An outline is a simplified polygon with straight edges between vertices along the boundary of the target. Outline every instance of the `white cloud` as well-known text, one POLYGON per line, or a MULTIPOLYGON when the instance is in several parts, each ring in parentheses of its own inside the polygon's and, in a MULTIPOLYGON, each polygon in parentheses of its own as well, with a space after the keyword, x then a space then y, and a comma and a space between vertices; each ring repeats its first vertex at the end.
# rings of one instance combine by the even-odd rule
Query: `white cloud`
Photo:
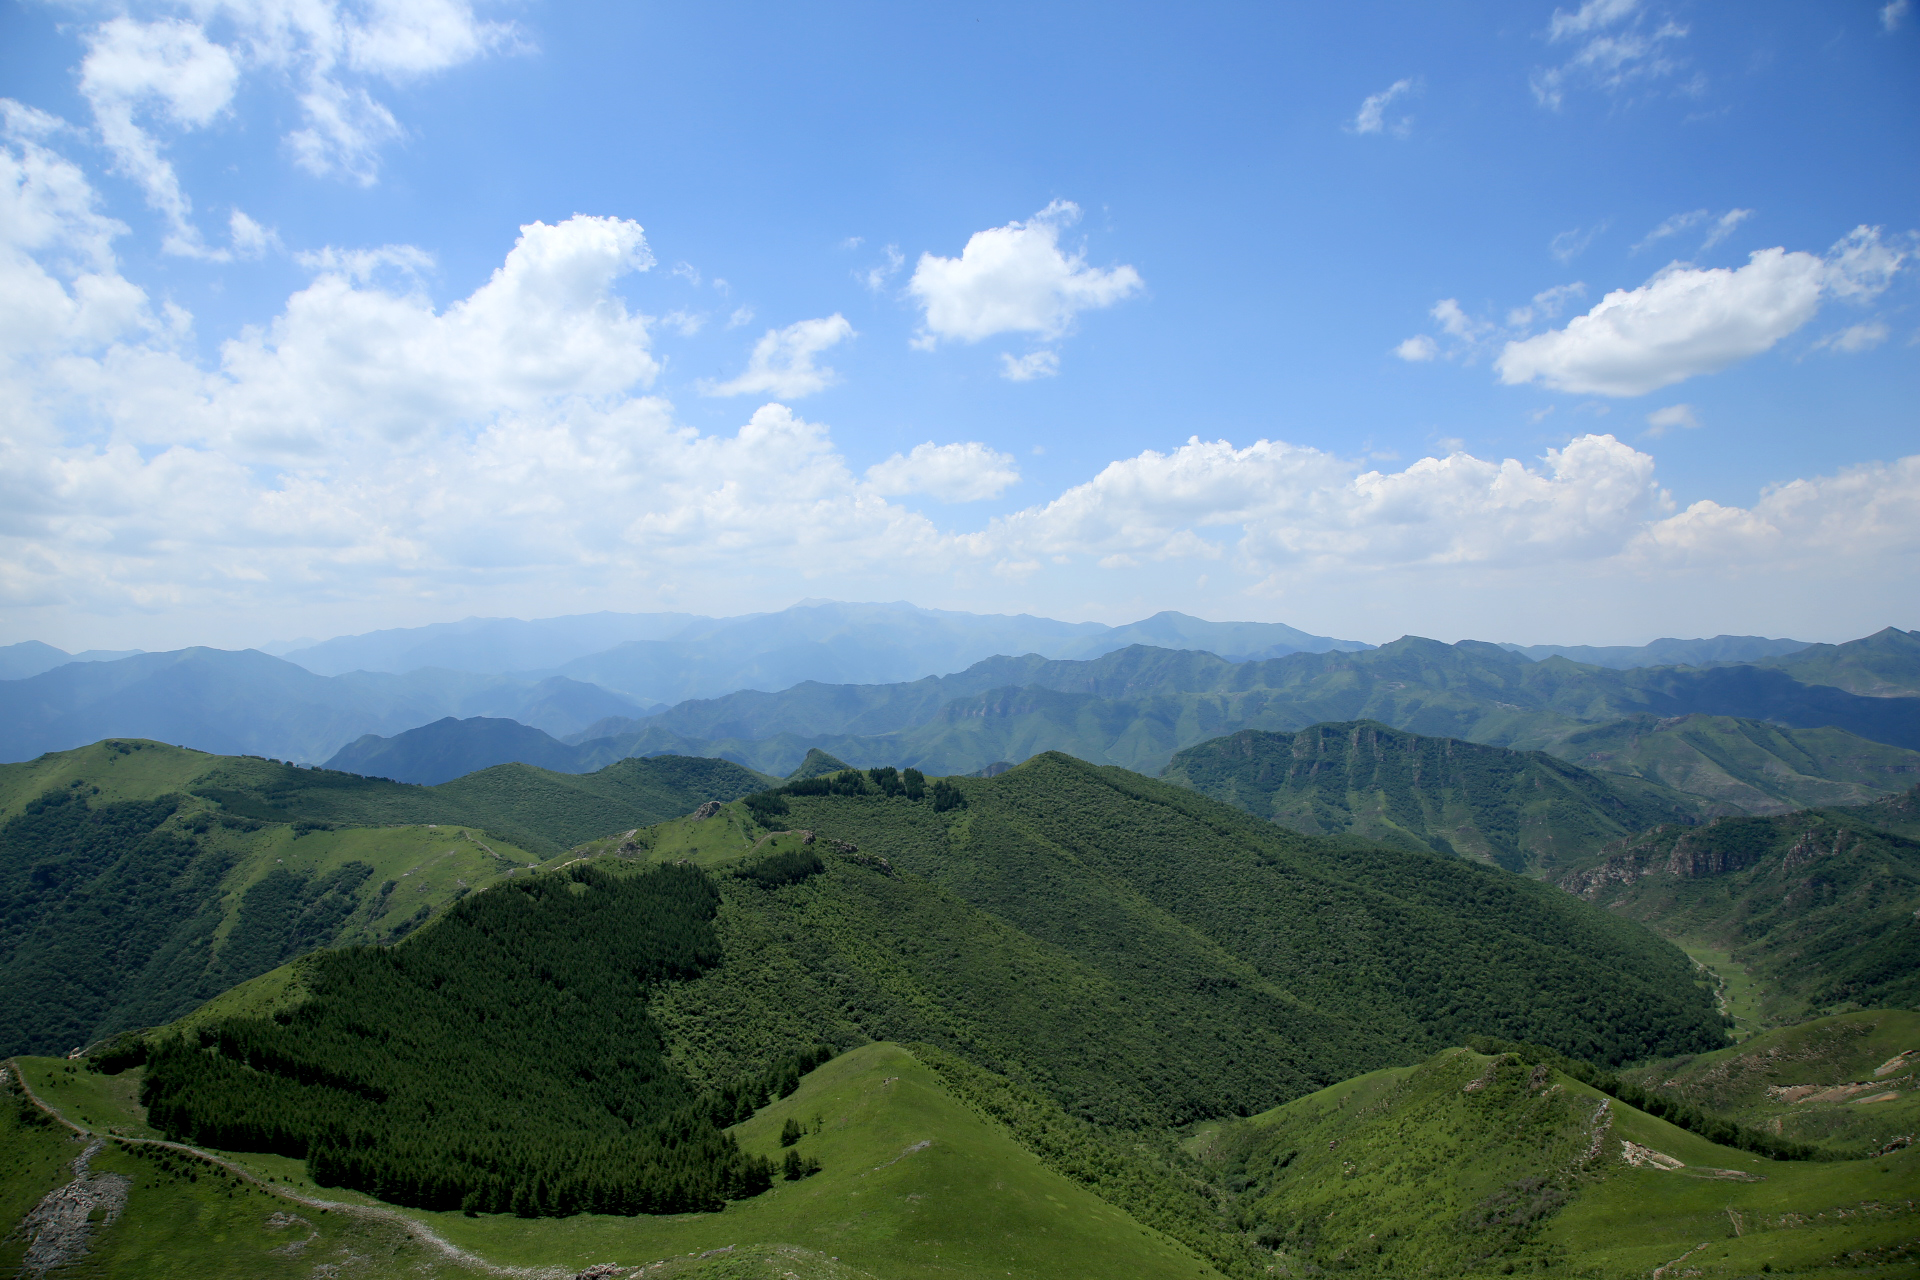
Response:
POLYGON ((883 289, 888 281, 901 269, 905 260, 897 245, 889 244, 884 247, 884 261, 862 272, 855 272, 856 278, 861 280, 869 290, 877 293, 883 289))
POLYGON ((1654 411, 1647 416, 1649 428, 1644 434, 1649 437, 1658 438, 1675 429, 1697 429, 1702 425, 1691 405, 1677 404, 1654 411))
POLYGON ((240 72, 228 50, 209 41, 197 25, 171 18, 144 24, 121 16, 100 25, 87 38, 88 51, 81 68, 80 87, 91 108, 103 142, 116 158, 116 167, 144 190, 148 203, 165 218, 169 230, 164 244, 168 251, 189 256, 208 256, 191 220, 191 204, 156 138, 135 119, 138 114, 154 115, 178 129, 203 128, 228 107, 240 72))
MULTIPOLYGON (((0 109, 13 132, 0 160, 0 458, 0 603, 16 636, 51 627, 123 632, 127 643, 257 638, 258 618, 347 630, 473 613, 560 613, 596 608, 760 608, 784 594, 916 595, 945 606, 1127 612, 1142 592, 1178 604, 1201 568, 1213 585, 1191 607, 1217 616, 1278 599, 1316 612, 1316 629, 1386 639, 1414 618, 1431 631, 1460 609, 1465 634, 1492 635, 1527 608, 1591 632, 1626 607, 1656 635, 1654 606, 1843 596, 1851 620, 1908 595, 1920 523, 1920 459, 1794 482, 1741 507, 1697 503, 1676 514, 1646 455, 1607 435, 1581 435, 1536 460, 1479 459, 1453 442, 1409 465, 1353 459, 1279 441, 1201 442, 1120 459, 1050 499, 975 526, 935 521, 891 499, 907 492, 955 503, 1001 496, 1019 477, 1013 459, 980 443, 926 444, 858 474, 821 424, 766 404, 721 432, 695 430, 648 390, 657 369, 645 321, 615 291, 623 277, 652 263, 639 226, 611 217, 528 225, 491 278, 465 298, 437 307, 416 282, 433 260, 406 246, 303 255, 314 276, 269 323, 231 335, 210 367, 181 338, 192 318, 154 302, 120 274, 111 249, 118 234, 82 172, 42 144, 59 130, 49 119, 0 109)), ((1888 275, 1887 250, 1858 237, 1820 268, 1862 290, 1888 275)), ((1792 632, 1733 612, 1707 622, 1792 632)))
POLYGON ((313 173, 371 184, 377 176, 379 148, 404 135, 397 118, 367 89, 367 79, 401 85, 517 43, 511 25, 479 21, 467 0, 388 0, 363 6, 328 0, 149 0, 100 23, 88 32, 79 82, 102 140, 168 223, 167 251, 225 261, 232 252, 207 249, 191 221, 192 207, 154 125, 178 132, 206 128, 230 108, 239 81, 249 72, 273 72, 290 82, 304 122, 284 138, 295 161, 313 173), (209 26, 227 34, 226 44, 209 37, 209 26))
POLYGON ((1754 210, 1737 208, 1729 211, 1716 220, 1701 245, 1702 250, 1710 249, 1726 239, 1739 224, 1753 214, 1754 210))
POLYGON ((434 268, 435 260, 431 254, 412 245, 387 245, 372 249, 343 250, 329 245, 317 251, 302 251, 294 256, 298 264, 312 271, 343 276, 354 282, 367 282, 384 269, 394 270, 416 284, 420 277, 434 268))
POLYGON ((1765 490, 1751 508, 1730 507, 1703 500, 1646 528, 1626 549, 1626 554, 1653 563, 1765 567, 1770 573, 1835 572, 1844 565, 1862 566, 1872 572, 1880 565, 1905 560, 1909 566, 1920 547, 1920 456, 1845 469, 1834 475, 1797 480, 1765 490))
POLYGON ((1560 391, 1617 396, 1639 395, 1697 375, 1715 372, 1767 350, 1814 318, 1825 295, 1868 300, 1888 287, 1911 253, 1884 242, 1878 228, 1861 226, 1836 243, 1824 258, 1777 248, 1754 252, 1745 267, 1704 269, 1673 263, 1638 289, 1610 291, 1591 311, 1558 330, 1507 342, 1495 365, 1505 384, 1537 382, 1560 391))
POLYGON ((1017 358, 1007 353, 1001 353, 1002 377, 1011 381, 1024 382, 1042 378, 1056 376, 1059 370, 1059 356, 1051 350, 1039 350, 1017 358))
MULTIPOLYGON (((1861 300, 1870 299, 1885 290, 1911 254, 1911 248, 1897 248, 1882 241, 1879 227, 1858 227, 1833 246, 1828 255, 1827 289, 1836 296, 1861 300)), ((1910 233, 1905 239, 1909 247, 1915 239, 1910 233)))
POLYGON ((1385 117, 1386 109, 1398 99, 1417 92, 1418 87, 1415 79, 1403 78, 1382 91, 1366 97, 1350 127, 1351 131, 1360 134, 1377 134, 1388 130, 1398 137, 1406 137, 1411 130, 1412 116, 1407 115, 1389 123, 1385 117))
POLYGON ((1448 335, 1471 343, 1491 330, 1493 326, 1488 322, 1474 320, 1465 313, 1456 299, 1449 298, 1436 302, 1430 313, 1448 335))
POLYGON ((1394 348, 1394 355, 1407 362, 1427 362, 1433 360, 1438 352, 1437 345, 1430 336, 1422 334, 1406 339, 1394 348))
POLYGON ((1108 465, 1098 476, 1047 504, 995 520, 986 538, 1004 557, 1125 556, 1142 563, 1178 558, 1222 558, 1230 549, 1219 535, 1237 528, 1241 537, 1232 550, 1252 573, 1313 566, 1321 569, 1525 561, 1607 554, 1637 532, 1665 501, 1653 480, 1653 460, 1608 436, 1582 436, 1545 455, 1542 467, 1484 461, 1462 452, 1421 460, 1399 472, 1368 471, 1317 449, 1264 440, 1242 449, 1196 438, 1167 454, 1151 451, 1108 465))
POLYGON ((873 491, 884 495, 927 494, 944 503, 963 503, 994 498, 1020 478, 1014 458, 977 442, 936 445, 929 441, 917 446, 907 456, 897 453, 868 469, 865 476, 873 491))
POLYGON ((1910 10, 1910 0, 1892 0, 1881 8, 1879 16, 1883 27, 1887 32, 1893 32, 1899 27, 1910 10))
POLYGON ((1549 25, 1549 38, 1555 42, 1603 28, 1631 16, 1639 6, 1639 0, 1588 0, 1572 13, 1556 9, 1549 25))
POLYGON ((1060 233, 1080 217, 1077 205, 1057 199, 1029 220, 973 233, 958 259, 922 253, 907 288, 925 310, 921 346, 928 349, 940 339, 974 342, 1005 332, 1032 333, 1048 340, 1064 335, 1081 311, 1109 306, 1138 291, 1144 282, 1132 266, 1097 269, 1086 265, 1084 253, 1064 253, 1059 244, 1060 233))
POLYGON ((277 233, 263 226, 236 207, 230 211, 229 230, 232 256, 243 259, 258 258, 281 247, 277 233))
POLYGON ((1768 349, 1807 322, 1817 312, 1829 269, 1815 255, 1776 248, 1752 253, 1749 264, 1736 270, 1669 267, 1639 289, 1610 291, 1591 311, 1572 320, 1565 328, 1507 343, 1495 365, 1503 382, 1512 385, 1538 381, 1558 391, 1617 396, 1639 395, 1700 374, 1715 372, 1768 349))
POLYGON ((819 391, 839 381, 833 369, 815 366, 815 356, 855 334, 851 324, 838 313, 828 317, 798 322, 783 329, 769 330, 755 346, 746 369, 740 376, 722 383, 702 385, 703 393, 710 395, 768 394, 785 399, 799 398, 819 391))
POLYGON ((1614 93, 1638 81, 1668 76, 1681 69, 1681 61, 1668 55, 1669 43, 1686 37, 1688 29, 1668 20, 1649 30, 1637 0, 1590 0, 1571 13, 1556 8, 1547 32, 1550 43, 1577 40, 1584 42, 1563 65, 1535 70, 1529 83, 1538 104, 1557 111, 1570 89, 1582 86, 1614 93))
POLYGON ((755 309, 749 305, 744 305, 734 310, 730 315, 725 327, 729 329, 741 327, 752 322, 756 314, 755 309))
POLYGON ((1885 341, 1890 334, 1890 329, 1884 322, 1870 321, 1853 325, 1822 338, 1814 343, 1814 348, 1847 353, 1856 353, 1872 349, 1885 341))

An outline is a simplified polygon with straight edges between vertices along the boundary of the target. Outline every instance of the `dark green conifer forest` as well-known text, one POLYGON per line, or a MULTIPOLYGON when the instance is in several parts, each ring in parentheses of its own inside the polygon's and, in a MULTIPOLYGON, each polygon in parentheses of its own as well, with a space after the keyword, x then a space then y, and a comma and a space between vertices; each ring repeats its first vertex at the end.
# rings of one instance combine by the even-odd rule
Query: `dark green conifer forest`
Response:
POLYGON ((153 1125, 189 1143, 304 1157, 315 1179, 416 1207, 545 1216, 586 1211, 629 1214, 711 1209, 769 1186, 768 1162, 744 1156, 720 1127, 794 1083, 820 1056, 812 1053, 726 1097, 706 1096, 666 1060, 660 1032, 645 1010, 651 987, 697 974, 719 959, 712 921, 720 894, 704 871, 667 865, 623 877, 582 865, 559 874, 505 883, 464 900, 404 946, 319 952, 308 963, 312 999, 282 1017, 231 1019, 155 1045, 147 1063, 145 1097, 153 1125))

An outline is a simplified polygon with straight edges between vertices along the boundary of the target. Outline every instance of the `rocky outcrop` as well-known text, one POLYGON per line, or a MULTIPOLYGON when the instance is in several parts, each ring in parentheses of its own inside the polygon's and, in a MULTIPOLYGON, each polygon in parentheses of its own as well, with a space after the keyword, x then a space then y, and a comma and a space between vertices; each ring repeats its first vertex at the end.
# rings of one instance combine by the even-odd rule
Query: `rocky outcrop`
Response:
POLYGON ((90 1160, 106 1144, 96 1140, 73 1162, 74 1181, 48 1193, 21 1222, 17 1230, 28 1240, 19 1275, 38 1279, 54 1268, 66 1266, 85 1256, 95 1223, 103 1227, 113 1224, 124 1210, 131 1181, 123 1175, 109 1173, 93 1176, 89 1170, 90 1160))

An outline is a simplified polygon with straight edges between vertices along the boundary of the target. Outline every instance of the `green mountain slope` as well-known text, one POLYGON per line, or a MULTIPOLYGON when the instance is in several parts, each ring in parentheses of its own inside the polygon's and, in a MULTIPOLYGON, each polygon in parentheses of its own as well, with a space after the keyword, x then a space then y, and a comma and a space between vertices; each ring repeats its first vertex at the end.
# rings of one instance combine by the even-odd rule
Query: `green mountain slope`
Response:
POLYGON ((1641 1087, 1726 1116, 1757 1129, 1857 1157, 1871 1155, 1920 1131, 1920 1012, 1882 1008, 1837 1015, 1758 1034, 1737 1047, 1659 1062, 1621 1074, 1641 1087))
MULTIPOLYGON (((1051 753, 994 778, 947 780, 963 804, 943 810, 867 785, 863 795, 785 795, 787 813, 766 819, 813 836, 825 870, 775 892, 728 890, 717 920, 724 958, 716 968, 663 994, 653 1010, 696 1079, 723 1080, 779 1046, 813 1036, 929 1041, 1042 1088, 1072 1112, 1110 1124, 1163 1124, 1252 1109, 1382 1060, 1405 1061, 1472 1029, 1526 1026, 1582 1053, 1619 1061, 1669 1037, 1712 1048, 1722 1034, 1684 959, 1635 927, 1574 906, 1553 888, 1455 859, 1303 837, 1183 789, 1051 753)), ((665 837, 643 856, 677 859, 680 845, 665 837)), ((715 818, 678 827, 726 830, 715 818)))
MULTIPOLYGON (((1102 1280, 1118 1275, 1159 1280, 1219 1274, 1181 1246, 1036 1160, 1001 1128, 954 1099, 936 1074, 898 1045, 874 1044, 849 1052, 807 1075, 795 1091, 727 1132, 746 1153, 781 1163, 781 1132, 790 1120, 805 1132, 793 1148, 820 1163, 822 1171, 801 1181, 777 1180, 769 1190, 716 1214, 618 1216, 588 1214, 562 1219, 413 1211, 382 1218, 339 1213, 366 1198, 316 1187, 280 1157, 224 1153, 237 1167, 278 1180, 236 1198, 210 1163, 170 1154, 171 1170, 109 1146, 101 1167, 125 1168, 137 1177, 121 1221, 96 1233, 95 1257, 126 1268, 115 1275, 307 1276, 346 1242, 362 1257, 360 1275, 438 1275, 418 1240, 407 1250, 400 1223, 413 1222, 491 1265, 561 1268, 568 1277, 595 1265, 647 1266, 646 1276, 771 1280, 933 1280, 937 1277, 1102 1280), (275 1212, 305 1216, 295 1238, 321 1231, 308 1249, 286 1258, 287 1231, 265 1226, 275 1212), (160 1217, 185 1211, 212 1227, 201 1234, 169 1229, 160 1217), (337 1211, 324 1216, 294 1196, 330 1200, 337 1211)), ((37 1095, 95 1131, 149 1132, 131 1084, 141 1070, 103 1077, 55 1060, 19 1060, 37 1095)), ((65 1164, 80 1149, 40 1124, 29 1138, 8 1130, 0 1118, 0 1179, 13 1167, 30 1187, 0 1205, 16 1223, 39 1195, 67 1179, 65 1164)), ((474 1274, 441 1258, 449 1274, 474 1274)))
POLYGON ((625 761, 596 775, 553 775, 524 766, 507 766, 431 789, 135 741, 111 741, 0 768, 0 1052, 65 1052, 117 1031, 167 1022, 223 990, 316 947, 396 939, 459 896, 552 855, 580 838, 654 822, 710 800, 743 794, 773 781, 725 761, 676 758, 625 761))
POLYGON ((1510 1054, 1490 1057, 1456 1048, 1414 1067, 1380 1071, 1348 1081, 1238 1123, 1202 1131, 1191 1144, 1222 1199, 1222 1215, 1252 1244, 1270 1249, 1276 1274, 1346 1273, 1373 1276, 1470 1276, 1542 1271, 1593 1277, 1696 1276, 1910 1274, 1920 1217, 1906 1199, 1920 1177, 1920 1150, 1846 1163, 1777 1162, 1714 1144, 1601 1094, 1578 1080, 1510 1054))
POLYGON ((1920 774, 1920 752, 1874 742, 1834 727, 1792 728, 1757 720, 1697 714, 1670 719, 1634 717, 1569 733, 1550 748, 1556 756, 1591 770, 1640 777, 1701 798, 1713 812, 1765 815, 1806 807, 1858 804, 1909 787, 1920 774))
POLYGON ((1177 752, 1161 777, 1306 834, 1349 834, 1402 847, 1473 857, 1516 872, 1551 868, 1626 835, 1666 821, 1689 818, 1696 808, 1685 796, 1662 794, 1663 788, 1625 785, 1547 755, 1399 732, 1375 721, 1317 725, 1291 734, 1245 730, 1177 752))
POLYGON ((1764 818, 1721 818, 1701 828, 1658 827, 1604 850, 1587 866, 1563 871, 1554 878, 1563 889, 1621 916, 1645 922, 1664 934, 1720 953, 1757 986, 1750 1015, 1762 1026, 1797 1020, 1811 1011, 1842 1006, 1911 1006, 1920 1002, 1920 931, 1914 928, 1914 912, 1920 908, 1920 842, 1893 829, 1915 808, 1915 791, 1904 798, 1864 806, 1811 810, 1764 818))
POLYGON ((1754 664, 1781 670, 1803 683, 1834 686, 1859 695, 1878 697, 1902 697, 1920 694, 1920 633, 1889 627, 1870 636, 1840 644, 1814 644, 1790 654, 1761 659, 1754 664))
POLYGON ((844 770, 850 766, 818 748, 809 750, 799 766, 786 776, 789 781, 826 775, 844 770))

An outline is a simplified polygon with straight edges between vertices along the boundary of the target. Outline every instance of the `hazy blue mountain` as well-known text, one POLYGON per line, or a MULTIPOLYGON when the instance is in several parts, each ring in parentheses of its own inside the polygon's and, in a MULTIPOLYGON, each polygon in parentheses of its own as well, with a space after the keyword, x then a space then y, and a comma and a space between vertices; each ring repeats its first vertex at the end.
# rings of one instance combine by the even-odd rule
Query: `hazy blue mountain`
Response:
POLYGON ((194 648, 107 661, 71 662, 25 679, 0 681, 0 760, 21 760, 111 737, 142 737, 224 754, 255 754, 304 762, 321 761, 364 734, 393 734, 451 715, 507 717, 561 733, 612 715, 636 715, 642 708, 608 692, 559 677, 536 681, 428 669, 401 675, 361 672, 328 678, 260 652, 194 648))
POLYGON ((287 650, 282 657, 320 675, 335 675, 353 671, 403 673, 427 666, 480 674, 552 670, 572 660, 625 642, 669 638, 691 625, 714 620, 679 613, 631 614, 603 612, 543 619, 471 618, 456 622, 338 637, 307 647, 287 650))
POLYGON ((560 772, 585 772, 575 767, 580 753, 540 730, 510 719, 485 717, 445 718, 387 738, 367 733, 326 760, 325 768, 431 786, 504 763, 523 763, 560 772))
POLYGON ((73 654, 38 641, 26 641, 7 646, 0 646, 0 680, 23 679, 71 662, 88 662, 111 661, 139 654, 142 650, 111 651, 91 650, 73 654))
POLYGON ((287 652, 285 657, 323 675, 356 670, 402 672, 425 666, 478 673, 564 676, 610 689, 642 705, 718 696, 742 689, 778 691, 808 681, 838 684, 887 684, 958 671, 991 656, 1029 654, 1084 659, 1139 643, 1241 656, 1368 648, 1364 643, 1314 636, 1283 624, 1210 622, 1169 611, 1124 627, 1039 618, 926 609, 902 602, 870 604, 809 600, 779 612, 718 619, 681 614, 598 614, 538 620, 485 619, 344 637, 287 652))
POLYGON ((1051 657, 1089 659, 1136 644, 1172 649, 1197 649, 1235 660, 1275 657, 1297 652, 1363 651, 1376 647, 1365 643, 1312 635, 1281 623, 1212 622, 1173 611, 1163 611, 1139 622, 1113 628, 1102 635, 1085 639, 1056 652, 1037 650, 1051 657))
MULTIPOLYGON (((832 685, 810 682, 779 693, 743 692, 685 703, 644 719, 611 718, 572 736, 575 771, 597 769, 623 757, 672 754, 722 757, 767 773, 786 776, 815 748, 858 766, 913 765, 935 775, 965 774, 997 761, 1017 762, 1050 749, 1151 774, 1183 748, 1242 729, 1291 732, 1319 723, 1368 719, 1420 734, 1565 755, 1594 748, 1566 745, 1584 730, 1633 717, 1727 716, 1811 729, 1826 726, 1872 743, 1920 749, 1920 698, 1872 698, 1796 681, 1782 672, 1754 667, 1609 669, 1553 658, 1537 663, 1492 644, 1470 641, 1452 645, 1410 637, 1368 652, 1304 654, 1236 664, 1206 652, 1135 646, 1088 661, 995 657, 953 675, 887 685, 832 685)), ((1888 788, 1905 783, 1888 773, 1888 788)), ((1866 774, 1848 782, 1869 786, 1866 774)))
POLYGON ((1660 638, 1641 646, 1532 645, 1503 644, 1499 646, 1537 661, 1556 656, 1586 664, 1620 669, 1674 665, 1701 665, 1711 662, 1744 663, 1789 654, 1809 647, 1809 642, 1751 636, 1721 635, 1706 639, 1660 638))

